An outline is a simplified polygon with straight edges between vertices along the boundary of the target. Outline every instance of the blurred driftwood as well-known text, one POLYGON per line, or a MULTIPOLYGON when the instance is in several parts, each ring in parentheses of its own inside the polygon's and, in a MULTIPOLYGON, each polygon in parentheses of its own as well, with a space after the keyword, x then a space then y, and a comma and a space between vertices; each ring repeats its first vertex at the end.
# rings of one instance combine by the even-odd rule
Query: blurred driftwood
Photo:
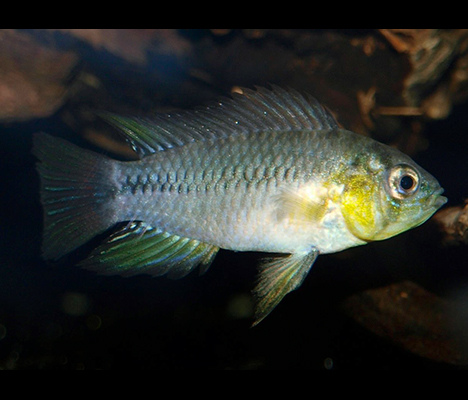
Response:
POLYGON ((468 245, 468 201, 463 205, 446 208, 438 212, 434 218, 438 225, 443 235, 443 242, 448 245, 455 245, 463 243, 468 245))
POLYGON ((404 281, 381 288, 367 290, 353 295, 343 303, 344 309, 361 324, 378 335, 399 345, 418 355, 443 363, 463 365, 468 364, 468 341, 466 337, 466 300, 462 308, 457 301, 445 299, 436 295, 409 281, 404 281))
POLYGON ((63 51, 40 45, 31 36, 20 33, 14 30, 0 30, 0 121, 19 121, 48 116, 55 112, 65 100, 69 82, 67 80, 71 71, 78 61, 78 55, 71 51, 63 51))
MULTIPOLYGON (((150 103, 156 107, 165 105, 182 106, 189 102, 194 104, 240 85, 264 85, 270 83, 292 86, 311 93, 360 131, 372 131, 377 125, 375 119, 411 116, 430 118, 442 118, 448 115, 453 104, 466 98, 468 91, 467 53, 468 30, 426 29, 317 30, 257 29, 242 30, 216 29, 209 30, 133 29, 68 29, 50 30, 1 30, 0 66, 3 72, 0 79, 3 84, 13 83, 10 75, 14 72, 24 80, 50 86, 51 82, 60 84, 66 89, 73 89, 71 101, 84 96, 92 103, 105 99, 119 107, 116 90, 123 92, 129 90, 131 95, 142 103, 150 103), (93 100, 85 88, 106 92, 93 100), (156 91, 145 92, 143 86, 150 88, 158 84, 156 91), (113 79, 113 88, 107 86, 109 78, 113 79)), ((10 85, 9 92, 22 91, 21 86, 10 85)), ((48 93, 37 90, 37 97, 48 93)), ((48 103, 48 96, 43 96, 43 102, 48 103)), ((15 113, 11 112, 8 118, 15 118, 15 113)), ((18 113, 18 118, 24 118, 24 114, 18 113)))

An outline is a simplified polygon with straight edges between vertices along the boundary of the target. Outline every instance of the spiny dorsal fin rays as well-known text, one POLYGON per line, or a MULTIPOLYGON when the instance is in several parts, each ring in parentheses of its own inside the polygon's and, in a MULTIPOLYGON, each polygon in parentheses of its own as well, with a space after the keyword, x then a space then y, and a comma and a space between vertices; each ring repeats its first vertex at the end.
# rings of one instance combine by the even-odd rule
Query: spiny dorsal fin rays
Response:
POLYGON ((326 109, 313 97, 309 95, 304 96, 297 91, 290 88, 286 90, 275 85, 272 85, 272 91, 262 87, 257 87, 256 91, 242 88, 243 94, 232 94, 237 99, 244 98, 251 102, 257 103, 260 113, 264 113, 270 120, 269 124, 270 129, 285 130, 330 130, 338 127, 335 117, 326 109), (275 127, 273 123, 276 118, 280 125, 275 127))
POLYGON ((131 144, 134 151, 141 156, 149 154, 169 148, 182 145, 188 141, 189 137, 185 134, 173 135, 169 130, 165 129, 163 124, 157 125, 160 119, 163 123, 165 119, 161 116, 157 116, 152 119, 137 117, 126 117, 107 112, 97 113, 109 123, 120 131, 131 144))
POLYGON ((265 260, 260 267, 259 280, 254 292, 256 298, 255 317, 253 327, 261 321, 278 305, 285 295, 299 287, 308 273, 319 253, 314 249, 308 253, 292 254, 288 256, 281 256, 274 258, 269 258, 265 260))
POLYGON ((199 265, 201 272, 205 272, 211 263, 219 248, 199 241, 170 234, 151 227, 141 222, 130 223, 110 236, 106 241, 93 251, 89 257, 79 264, 86 268, 107 275, 113 275, 130 276, 140 274, 147 274, 155 276, 167 275, 171 278, 181 278, 199 265))
POLYGON ((243 94, 233 93, 231 98, 227 98, 193 110, 161 115, 151 118, 123 117, 108 113, 100 113, 102 117, 121 131, 132 144, 133 148, 142 156, 195 141, 215 139, 234 135, 254 133, 261 131, 317 130, 330 130, 338 127, 336 119, 311 96, 305 97, 292 89, 286 90, 273 85, 271 90, 259 87, 255 90, 243 89, 243 94))

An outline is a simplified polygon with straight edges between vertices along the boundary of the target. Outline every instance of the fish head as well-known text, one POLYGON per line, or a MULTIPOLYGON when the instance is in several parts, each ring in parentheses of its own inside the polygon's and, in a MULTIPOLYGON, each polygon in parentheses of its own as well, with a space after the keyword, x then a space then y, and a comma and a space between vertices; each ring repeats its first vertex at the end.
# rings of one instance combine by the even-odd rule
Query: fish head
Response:
POLYGON ((370 151, 363 152, 359 157, 359 162, 353 164, 353 168, 346 174, 345 185, 341 203, 342 214, 350 231, 358 238, 364 241, 371 241, 382 240, 392 237, 422 224, 448 201, 442 194, 443 190, 436 179, 413 161, 410 157, 393 148, 374 142, 370 151))

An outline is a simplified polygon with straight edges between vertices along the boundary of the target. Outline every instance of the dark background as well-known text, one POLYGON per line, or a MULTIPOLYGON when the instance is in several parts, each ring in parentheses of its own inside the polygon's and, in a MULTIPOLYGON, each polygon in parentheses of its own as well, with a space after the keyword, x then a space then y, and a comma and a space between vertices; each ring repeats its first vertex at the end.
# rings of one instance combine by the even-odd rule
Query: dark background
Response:
POLYGON ((201 30, 0 30, 0 219, 0 369, 8 369, 311 369, 465 369, 468 359, 466 343, 468 281, 465 243, 447 243, 443 227, 431 222, 390 240, 318 258, 301 289, 288 295, 268 318, 251 329, 251 296, 260 254, 220 252, 208 272, 201 276, 196 272, 181 280, 140 276, 129 278, 100 276, 73 266, 82 253, 73 254, 57 263, 44 262, 40 256, 42 213, 38 192, 39 184, 31 152, 32 134, 41 131, 66 138, 87 148, 126 155, 116 135, 92 113, 94 109, 141 115, 172 109, 192 107, 228 94, 233 87, 276 84, 310 92, 334 112, 344 126, 404 150, 440 181, 449 200, 446 208, 463 206, 468 186, 468 110, 465 61, 468 32, 462 30, 201 30))

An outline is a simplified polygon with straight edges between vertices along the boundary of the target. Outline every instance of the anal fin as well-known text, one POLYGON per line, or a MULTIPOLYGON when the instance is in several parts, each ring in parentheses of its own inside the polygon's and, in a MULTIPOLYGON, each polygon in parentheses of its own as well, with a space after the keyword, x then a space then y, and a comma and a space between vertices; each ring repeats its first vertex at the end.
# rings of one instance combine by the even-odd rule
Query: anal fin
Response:
POLYGON ((94 250, 87 259, 79 264, 85 268, 106 275, 113 275, 130 276, 140 274, 147 274, 155 276, 167 275, 171 278, 180 278, 186 275, 196 267, 200 266, 201 272, 205 272, 211 263, 219 249, 218 247, 195 240, 174 235, 149 226, 141 222, 133 222, 112 234, 106 241, 94 250))
POLYGON ((259 281, 254 290, 256 301, 254 326, 264 319, 280 302, 286 294, 298 288, 302 283, 318 255, 318 251, 314 249, 310 252, 306 253, 291 254, 287 256, 281 256, 264 260, 260 268, 259 281))

